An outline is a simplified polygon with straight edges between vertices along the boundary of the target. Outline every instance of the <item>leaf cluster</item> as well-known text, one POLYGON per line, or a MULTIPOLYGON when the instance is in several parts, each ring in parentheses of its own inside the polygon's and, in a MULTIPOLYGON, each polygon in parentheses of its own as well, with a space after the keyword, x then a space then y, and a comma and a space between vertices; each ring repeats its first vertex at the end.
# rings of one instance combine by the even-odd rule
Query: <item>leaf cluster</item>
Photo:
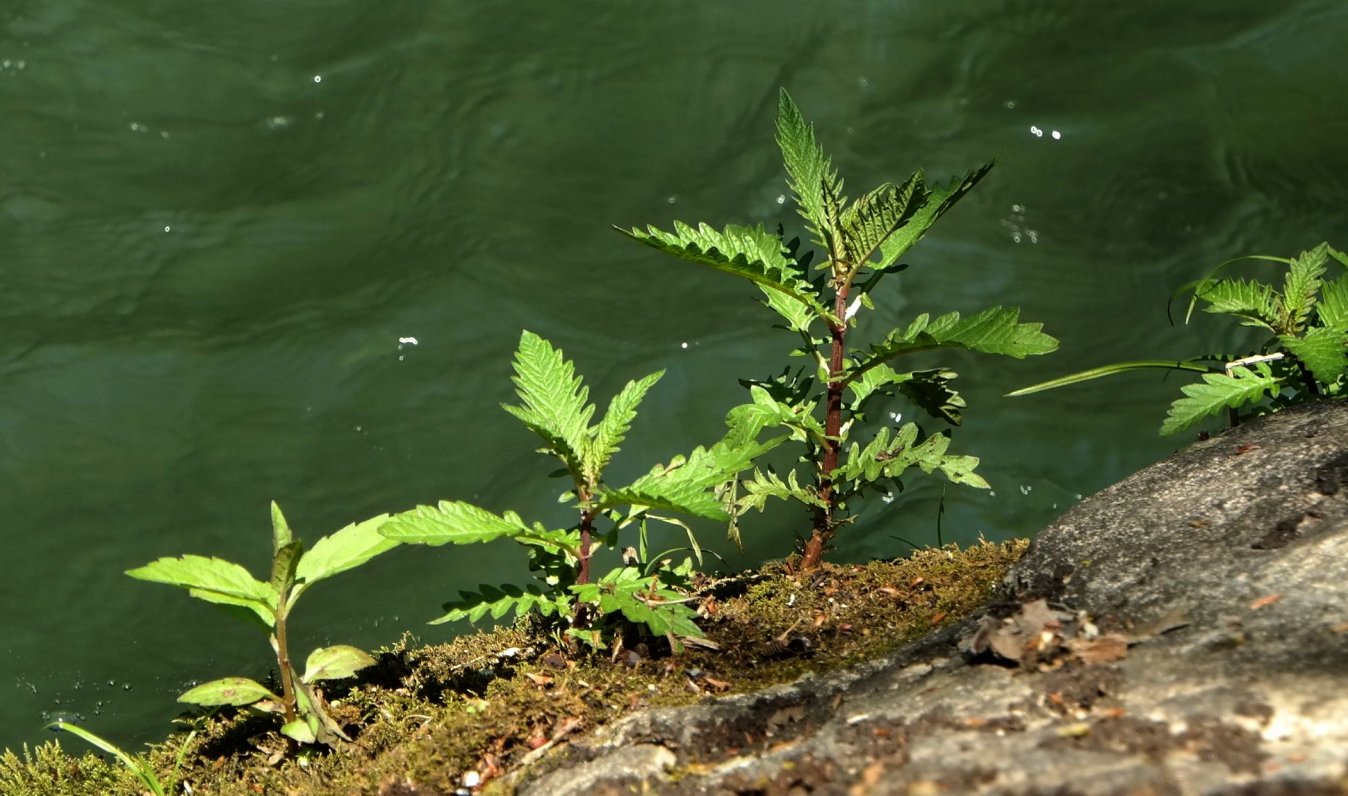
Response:
POLYGON ((1037 384, 1009 393, 1018 396, 1139 369, 1158 368, 1202 373, 1201 381, 1181 387, 1182 396, 1173 402, 1159 431, 1165 436, 1186 430, 1227 409, 1233 425, 1239 420, 1238 408, 1249 407, 1257 414, 1320 397, 1343 397, 1348 375, 1348 275, 1327 276, 1331 260, 1348 270, 1348 256, 1324 242, 1292 259, 1260 255, 1238 258, 1221 263, 1200 279, 1179 287, 1177 294, 1192 293, 1185 317, 1186 324, 1199 304, 1205 312, 1233 316, 1243 326, 1262 330, 1268 335, 1256 349, 1236 355, 1206 355, 1180 361, 1144 360, 1106 365, 1037 384), (1247 261, 1274 263, 1287 267, 1280 286, 1254 279, 1221 276, 1231 265, 1247 261))
POLYGON ((676 525, 688 532, 689 547, 700 561, 700 548, 688 527, 665 512, 725 521, 729 518, 715 491, 781 440, 759 441, 734 418, 724 439, 658 466, 626 485, 613 486, 603 481, 604 470, 628 433, 642 399, 664 372, 657 372, 627 383, 612 399, 599 421, 585 384, 563 352, 538 335, 524 331, 514 358, 514 381, 520 404, 503 406, 543 441, 541 452, 559 459, 573 486, 561 497, 576 510, 577 524, 562 529, 525 521, 515 512, 496 513, 463 501, 446 501, 397 514, 379 529, 383 537, 399 542, 430 545, 475 544, 508 538, 527 548, 536 581, 524 587, 483 585, 447 605, 439 622, 532 615, 548 621, 568 635, 599 648, 607 633, 596 625, 623 619, 669 641, 677 650, 681 638, 702 636, 693 621, 695 615, 676 588, 691 572, 691 559, 678 566, 648 551, 647 521, 660 521, 676 525), (620 530, 635 526, 639 531, 633 564, 614 568, 595 581, 588 576, 590 560, 598 549, 619 550, 620 530))
POLYGON ((375 661, 363 651, 349 645, 335 645, 316 649, 309 654, 302 674, 293 666, 286 641, 289 616, 300 597, 314 584, 362 564, 399 544, 377 531, 388 518, 387 514, 345 527, 321 539, 308 551, 294 534, 277 504, 272 502, 273 544, 272 566, 267 581, 256 578, 240 565, 220 558, 191 555, 164 557, 126 573, 133 578, 185 588, 192 597, 220 605, 267 633, 277 659, 282 695, 247 677, 226 677, 198 685, 179 696, 179 701, 202 706, 244 706, 283 717, 282 733, 301 743, 335 744, 338 740, 350 740, 325 710, 322 695, 313 687, 320 681, 347 678, 375 661))

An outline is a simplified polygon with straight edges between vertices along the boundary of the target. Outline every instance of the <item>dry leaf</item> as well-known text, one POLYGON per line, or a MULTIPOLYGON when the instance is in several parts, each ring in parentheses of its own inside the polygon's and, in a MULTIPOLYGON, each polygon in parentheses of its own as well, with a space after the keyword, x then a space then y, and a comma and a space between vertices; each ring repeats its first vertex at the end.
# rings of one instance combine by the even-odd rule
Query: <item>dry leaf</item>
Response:
POLYGON ((1249 610, 1257 610, 1277 602, 1283 598, 1283 594, 1270 594, 1259 598, 1250 603, 1249 610))
POLYGON ((1094 664, 1111 662, 1127 657, 1128 639, 1120 634, 1105 634, 1093 639, 1087 639, 1075 638, 1067 641, 1066 645, 1073 655, 1084 664, 1094 664))

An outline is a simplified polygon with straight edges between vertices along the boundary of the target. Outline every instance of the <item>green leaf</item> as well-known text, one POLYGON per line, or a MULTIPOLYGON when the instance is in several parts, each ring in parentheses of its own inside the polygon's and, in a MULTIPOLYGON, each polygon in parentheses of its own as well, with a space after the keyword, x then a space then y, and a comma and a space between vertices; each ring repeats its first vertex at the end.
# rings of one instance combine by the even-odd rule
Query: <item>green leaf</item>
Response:
POLYGON ((934 435, 919 443, 915 443, 920 431, 915 423, 907 423, 898 429, 891 441, 889 428, 883 428, 863 450, 856 442, 849 449, 846 462, 834 472, 835 479, 850 481, 859 484, 873 483, 882 478, 898 479, 909 467, 916 466, 929 475, 939 468, 952 483, 960 483, 980 488, 989 488, 988 483, 973 471, 979 462, 978 457, 946 454, 950 439, 943 434, 934 435))
POLYGON ((350 678, 358 671, 376 663, 375 659, 364 651, 350 645, 335 645, 314 650, 307 658, 305 672, 302 679, 305 683, 312 683, 321 680, 350 678))
POLYGON ((1253 280, 1233 279, 1223 279, 1199 284, 1194 289, 1195 299, 1206 302, 1209 306, 1204 308, 1205 312, 1228 314, 1244 319, 1247 325, 1254 325, 1274 330, 1279 322, 1279 300, 1272 286, 1253 280))
POLYGON ((813 127, 805 121, 799 109, 783 88, 780 93, 776 127, 776 139, 783 156, 783 161, 789 176, 789 186, 796 196, 799 211, 822 247, 831 253, 837 253, 836 240, 839 229, 839 208, 845 201, 842 195, 843 185, 825 152, 815 138, 813 127))
POLYGON ((1319 322, 1322 326, 1341 331, 1348 331, 1348 277, 1326 280, 1322 285, 1320 299, 1316 307, 1319 322))
POLYGON ((104 752, 117 758, 122 765, 133 773, 154 796, 165 796, 165 791, 154 770, 148 763, 131 755, 111 742, 90 731, 71 723, 60 720, 47 725, 47 727, 72 733, 104 752))
POLYGON ((729 518, 715 492, 716 488, 750 466, 754 459, 779 444, 784 437, 762 442, 741 442, 733 429, 726 438, 709 448, 698 447, 686 457, 676 457, 667 465, 658 465, 625 488, 606 491, 595 497, 602 509, 628 504, 638 508, 670 510, 721 521, 729 518))
POLYGON ((502 405, 505 409, 545 440, 548 451, 558 456, 575 476, 579 477, 583 470, 583 454, 588 442, 588 424, 595 410, 593 405, 587 403, 588 390, 570 362, 544 338, 526 330, 522 333, 514 362, 514 382, 523 406, 502 405))
POLYGON ((1276 397, 1279 387, 1279 379, 1274 376, 1266 363, 1257 363, 1254 370, 1243 366, 1232 368, 1229 376, 1225 373, 1208 373, 1203 375, 1201 383, 1186 385, 1181 388, 1185 396, 1173 403, 1161 428, 1161 435, 1169 435, 1187 429, 1227 407, 1234 408, 1269 396, 1276 397))
POLYGON ((597 483, 600 475, 623 440, 637 414, 637 408, 650 388, 662 377, 665 371, 661 370, 636 381, 629 381, 625 386, 612 400, 603 418, 595 428, 590 442, 586 447, 584 456, 586 469, 591 483, 597 483))
POLYGON ((300 558, 295 577, 307 586, 365 563, 376 556, 398 545, 399 540, 381 534, 381 529, 390 519, 390 515, 384 514, 357 523, 353 523, 319 540, 300 558))
POLYGON ((654 636, 670 635, 700 637, 704 635, 695 622, 696 612, 684 602, 685 595, 664 587, 657 578, 645 575, 636 567, 625 567, 611 570, 596 583, 570 586, 570 590, 579 602, 597 606, 602 614, 621 613, 629 622, 645 626, 654 636))
POLYGON ((298 540, 294 540, 279 548, 274 554, 269 582, 271 588, 276 595, 289 595, 295 582, 296 568, 303 550, 303 543, 298 540))
MULTIPOLYGON (((936 221, 974 187, 991 169, 995 162, 988 162, 980 168, 970 171, 962 178, 955 178, 945 185, 930 190, 923 205, 908 217, 907 221, 885 240, 881 246, 878 261, 872 267, 877 271, 883 271, 897 266, 897 262, 911 247, 917 243, 936 221)), ((913 177, 921 180, 920 170, 913 177)))
POLYGON ((881 343, 872 347, 868 355, 849 368, 847 381, 854 381, 866 371, 890 359, 910 353, 939 348, 961 348, 983 353, 998 354, 1017 358, 1048 353, 1056 349, 1059 341, 1041 331, 1042 323, 1018 323, 1019 308, 994 307, 967 318, 962 318, 958 312, 952 312, 928 322, 925 314, 921 315, 905 330, 895 330, 881 343))
POLYGON ((819 498, 813 486, 804 486, 799 484, 796 471, 788 471, 785 482, 773 471, 755 470, 753 477, 742 482, 741 486, 745 490, 745 494, 737 499, 736 504, 738 514, 751 509, 763 511, 769 498, 797 501, 807 506, 826 507, 825 502, 819 498))
POLYGON ((423 506, 395 515, 379 528, 379 533, 398 542, 432 545, 485 543, 500 538, 511 538, 522 543, 535 545, 555 550, 574 552, 573 538, 574 532, 549 530, 536 523, 530 528, 514 511, 507 511, 501 516, 463 501, 442 501, 435 506, 423 506))
POLYGON ((742 439, 753 440, 764 427, 782 426, 792 430, 791 438, 803 442, 810 438, 823 439, 824 427, 810 412, 810 406, 806 403, 792 405, 774 398, 766 387, 754 383, 750 387, 751 403, 740 405, 729 411, 727 421, 732 427, 739 426, 746 430, 742 439))
POLYGON ((282 734, 302 744, 314 744, 318 738, 313 725, 317 723, 315 717, 305 716, 296 719, 283 725, 280 730, 282 734))
POLYGON ((251 610, 269 627, 274 626, 277 595, 268 585, 256 579, 238 564, 217 558, 192 555, 177 557, 163 557, 146 565, 126 572, 131 577, 142 580, 168 584, 187 589, 191 596, 213 603, 238 606, 251 610))
POLYGON ((1321 277, 1325 274, 1328 255, 1328 245, 1323 243, 1314 249, 1303 252, 1291 264, 1285 278, 1281 307, 1281 324, 1279 330, 1282 334, 1291 334, 1301 331, 1314 307, 1321 284, 1321 277))
POLYGON ((294 536, 278 504, 273 500, 270 505, 273 528, 273 553, 274 557, 281 549, 293 541, 294 536))
POLYGON ((764 296, 763 303, 775 312, 787 322, 787 329, 798 332, 807 333, 812 323, 825 315, 811 309, 814 304, 801 301, 797 296, 760 284, 758 286, 764 296))
POLYGON ((865 265, 889 236, 912 216, 927 201, 927 193, 919 171, 900 187, 887 183, 858 198, 841 216, 842 248, 852 273, 865 265))
POLYGON ((870 397, 877 392, 884 394, 892 394, 885 387, 906 382, 913 378, 913 373, 899 373, 885 364, 878 364, 863 372, 854 380, 847 382, 847 389, 851 391, 852 397, 849 407, 853 413, 859 412, 870 397))
POLYGON ((571 611, 571 602, 568 596, 561 594, 545 594, 532 584, 526 589, 511 585, 497 587, 484 584, 479 586, 480 592, 459 592, 462 599, 444 604, 447 614, 429 623, 437 624, 464 619, 475 622, 489 614, 496 620, 513 611, 518 619, 532 613, 536 613, 542 616, 565 615, 571 611))
POLYGON ((228 677, 201 684, 185 692, 178 697, 179 702, 208 706, 239 706, 250 705, 263 699, 281 699, 268 689, 255 681, 244 677, 228 677))
POLYGON ((704 223, 695 229, 676 220, 673 234, 652 226, 619 231, 647 245, 690 261, 710 266, 718 270, 748 279, 766 290, 771 290, 806 307, 816 316, 828 320, 834 317, 819 302, 810 283, 801 276, 794 261, 789 258, 780 237, 765 230, 762 226, 752 227, 728 225, 720 232, 704 223))
POLYGON ((1280 337, 1281 344, 1303 363, 1318 383, 1326 387, 1335 384, 1348 368, 1348 351, 1345 347, 1348 342, 1348 333, 1337 329, 1322 327, 1314 327, 1306 331, 1303 337, 1285 336, 1280 337))
POLYGON ((1194 363, 1213 359, 1208 357, 1201 357, 1188 360, 1146 360, 1116 363, 1089 369, 1032 385, 1007 393, 1006 397, 1018 397, 1038 392, 1136 370, 1159 368, 1163 369, 1193 371, 1203 373, 1213 372, 1214 368, 1194 363))

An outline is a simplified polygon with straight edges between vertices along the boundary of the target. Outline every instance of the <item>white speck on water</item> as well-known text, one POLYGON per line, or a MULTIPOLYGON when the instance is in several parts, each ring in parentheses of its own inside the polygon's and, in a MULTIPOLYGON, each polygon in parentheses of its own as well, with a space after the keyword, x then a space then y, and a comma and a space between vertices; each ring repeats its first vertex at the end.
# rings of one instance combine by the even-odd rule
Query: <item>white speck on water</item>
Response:
POLYGON ((1005 109, 1010 110, 1014 110, 1016 107, 1016 102, 1013 100, 1006 100, 1003 104, 1005 109))
POLYGON ((1061 140, 1062 134, 1057 130, 1053 130, 1051 133, 1051 137, 1055 140, 1061 140))
POLYGON ((1041 128, 1032 125, 1030 128, 1030 132, 1037 137, 1043 137, 1043 131, 1041 128))
POLYGON ((1030 485, 1021 485, 1019 489, 1022 495, 1027 495, 1031 492, 1033 487, 1030 485))
POLYGON ((902 413, 897 411, 889 412, 889 416, 894 423, 899 423, 902 419, 902 413))
POLYGON ((669 204, 676 204, 678 200, 677 194, 671 194, 666 197, 666 202, 669 204))
POLYGON ((137 122, 132 121, 129 125, 129 129, 133 131, 142 133, 147 132, 147 128, 143 125, 137 122))
POLYGON ((361 425, 357 425, 355 426, 354 427, 354 431, 358 433, 363 433, 363 428, 361 425))
POLYGON ((682 342, 681 341, 680 347, 685 350, 689 348, 689 343, 686 341, 682 342))
POLYGON ((894 498, 893 493, 887 492, 881 495, 881 499, 885 504, 889 504, 893 502, 894 498))
POLYGON ((320 75, 316 75, 312 77, 315 84, 323 82, 322 81, 322 76, 320 75))
POLYGON ((171 226, 169 225, 165 225, 163 229, 164 232, 167 233, 171 232, 171 226))
POLYGON ((993 490, 989 490, 988 495, 991 498, 995 498, 997 493, 993 490))
POLYGON ((419 344, 418 338, 411 336, 405 336, 403 337, 399 337, 398 341, 400 345, 412 345, 414 346, 419 344))
POLYGON ((783 205, 786 201, 786 197, 784 194, 780 194, 776 199, 776 203, 779 205, 783 205))
POLYGON ((268 119, 266 123, 267 127, 272 130, 279 130, 289 127, 293 121, 293 116, 278 115, 268 119))

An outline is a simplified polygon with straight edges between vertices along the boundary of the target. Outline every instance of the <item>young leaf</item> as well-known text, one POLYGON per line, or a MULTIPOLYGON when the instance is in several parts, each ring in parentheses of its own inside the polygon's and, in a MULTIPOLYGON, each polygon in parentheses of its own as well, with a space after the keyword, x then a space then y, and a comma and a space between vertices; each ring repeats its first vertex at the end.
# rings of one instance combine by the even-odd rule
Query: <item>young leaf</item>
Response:
POLYGON ((887 392, 883 388, 908 381, 913 378, 913 373, 900 373, 886 365, 878 364, 868 370, 864 371, 855 379, 847 383, 847 389, 851 391, 853 396, 849 408, 855 413, 860 412, 867 400, 878 391, 887 392))
POLYGON ((900 187, 887 183, 858 198, 842 215, 840 221, 843 249, 852 273, 868 263, 882 243, 917 210, 922 207, 928 196, 919 171, 900 187))
POLYGON ((307 684, 326 679, 341 679, 353 676, 358 671, 376 663, 375 659, 364 651, 350 645, 336 645, 314 650, 307 658, 305 672, 301 679, 307 684))
POLYGON ((1322 327, 1313 327, 1305 332, 1304 336, 1299 338, 1291 335, 1282 336, 1280 340, 1283 346, 1303 363, 1317 382, 1322 385, 1327 386, 1335 384, 1348 368, 1348 334, 1337 329, 1322 327))
POLYGON ((1280 330, 1284 335, 1301 331, 1316 302, 1316 296, 1320 289, 1321 279, 1325 272, 1328 255, 1328 245, 1323 243, 1314 249, 1304 252, 1292 262, 1286 275, 1282 297, 1280 330))
POLYGON ((517 514, 508 510, 504 515, 497 515, 487 510, 462 501, 442 501, 435 506, 422 506, 394 515, 378 529, 381 535, 395 541, 436 546, 446 544, 468 544, 488 542, 498 538, 516 536, 531 530, 517 514))
POLYGON ((317 722, 313 717, 303 716, 283 725, 280 730, 282 734, 302 744, 314 744, 317 740, 317 734, 313 726, 317 722))
POLYGON ((398 545, 398 540, 382 535, 379 530, 391 518, 386 513, 361 522, 351 524, 321 539, 301 557, 295 574, 304 587, 363 564, 378 555, 398 545))
MULTIPOLYGON (((930 190, 925 203, 882 243, 878 260, 872 267, 879 272, 897 267, 897 260, 916 244, 937 220, 974 187, 991 169, 995 162, 988 162, 983 166, 968 173, 962 178, 956 178, 945 185, 930 190)), ((921 171, 913 176, 921 180, 921 171)))
POLYGON ((111 742, 92 732, 69 722, 59 720, 46 726, 54 729, 69 732, 84 740, 104 752, 112 755, 118 759, 124 767, 131 771, 154 796, 165 796, 166 792, 153 769, 148 763, 131 755, 111 742))
POLYGON ((238 606, 251 610, 269 627, 274 626, 277 595, 268 585, 256 579, 238 564, 220 559, 189 554, 178 557, 164 557, 138 568, 127 571, 127 575, 137 579, 168 584, 188 589, 190 595, 208 602, 238 606))
POLYGON ((591 483, 597 483, 613 454, 617 452, 637 413, 637 408, 650 388, 663 376, 662 370, 635 381, 630 381, 612 400, 603 418, 595 428, 590 443, 586 446, 584 456, 586 470, 591 483))
POLYGON ((294 584, 296 572, 296 567, 299 562, 303 546, 299 540, 293 540, 276 550, 274 554, 269 582, 269 585, 276 595, 289 595, 294 584))
POLYGON ((1111 364, 1090 369, 1032 385, 1007 393, 1007 397, 1017 397, 1126 372, 1145 369, 1160 369, 1183 370, 1204 373, 1214 372, 1212 367, 1196 363, 1204 361, 1214 361, 1212 357, 1199 357, 1186 360, 1144 360, 1111 364))
POLYGON ((796 197, 799 211, 823 248, 834 254, 839 230, 839 208, 845 201, 842 195, 843 186, 822 147, 815 138, 813 127, 805 121, 799 109, 786 91, 782 88, 779 98, 776 139, 783 156, 783 161, 789 176, 789 184, 796 197))
MULTIPOLYGON (((665 509, 722 521, 729 519, 714 489, 748 467, 754 459, 781 443, 784 437, 764 442, 729 442, 725 439, 708 449, 698 447, 685 458, 677 457, 668 465, 658 465, 626 488, 606 491, 597 497, 601 508, 629 505, 640 508, 665 509)), ((736 437, 732 430, 728 437, 736 437)))
POLYGON ((256 681, 243 677, 228 677, 204 683, 185 692, 178 697, 179 702, 208 706, 239 706, 250 705, 263 699, 281 699, 256 681))
POLYGON ((1265 395, 1277 396, 1279 388, 1279 380, 1265 363, 1258 363, 1253 370, 1243 366, 1232 368, 1229 375, 1222 373, 1204 373, 1202 382, 1181 387, 1185 396, 1173 403, 1161 428, 1161 435, 1169 435, 1189 428, 1225 408, 1231 408, 1262 399, 1265 395))
POLYGON ((659 581, 645 575, 636 567, 625 567, 608 572, 598 583, 570 586, 578 601, 598 606, 603 614, 620 613, 633 624, 644 625, 656 636, 668 635, 700 637, 704 635, 694 622, 696 612, 681 601, 684 595, 660 586, 659 581))
POLYGON ((294 535, 275 500, 270 503, 273 528, 273 553, 274 557, 281 549, 293 541, 294 535))
POLYGON ((588 440, 588 424, 595 410, 593 405, 587 403, 588 391, 580 377, 575 374, 573 363, 565 359, 563 353, 541 337, 527 330, 522 333, 514 362, 515 375, 514 381, 523 406, 502 405, 505 409, 545 440, 549 451, 558 456, 576 476, 583 471, 582 455, 588 440))
POLYGON ((771 290, 801 304, 818 317, 830 320, 833 316, 818 301, 809 282, 803 279, 792 260, 786 254, 780 237, 765 230, 762 226, 750 227, 727 225, 723 231, 718 231, 706 224, 700 224, 696 229, 676 220, 673 234, 651 226, 620 231, 638 241, 664 252, 750 280, 766 290, 771 290))

